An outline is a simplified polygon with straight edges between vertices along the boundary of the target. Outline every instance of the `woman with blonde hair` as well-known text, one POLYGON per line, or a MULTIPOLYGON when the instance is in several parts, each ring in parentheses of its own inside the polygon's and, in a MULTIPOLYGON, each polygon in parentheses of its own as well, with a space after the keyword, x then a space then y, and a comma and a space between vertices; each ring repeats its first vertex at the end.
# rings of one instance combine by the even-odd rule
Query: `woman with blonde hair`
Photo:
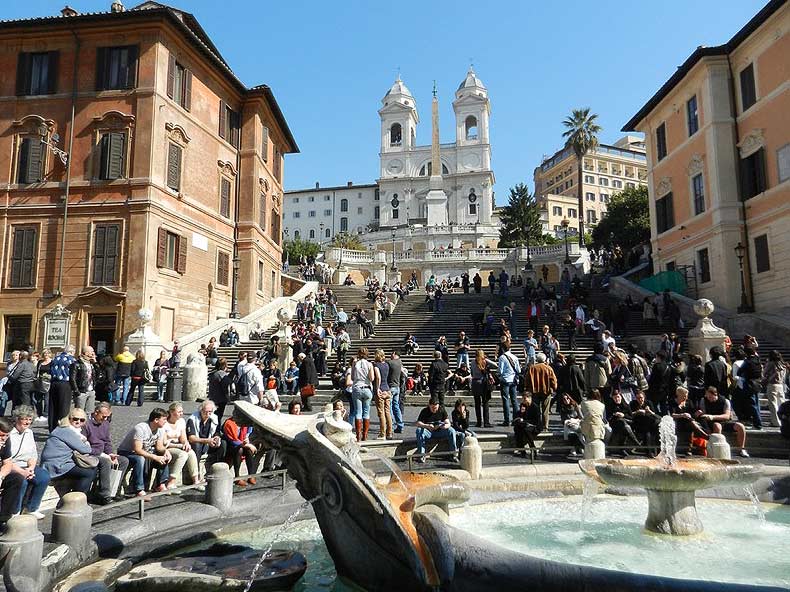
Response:
POLYGON ((374 364, 374 383, 375 403, 380 425, 378 439, 380 440, 393 438, 393 428, 391 410, 391 391, 388 382, 389 367, 386 361, 385 353, 383 349, 377 349, 375 353, 374 364))
POLYGON ((169 477, 165 485, 168 490, 176 487, 176 480, 186 466, 191 484, 197 484, 199 480, 199 468, 196 454, 189 444, 186 433, 186 421, 183 417, 183 405, 179 402, 172 402, 168 408, 167 421, 162 428, 165 438, 165 445, 171 456, 169 464, 169 477))
POLYGON ((357 442, 366 440, 369 427, 370 404, 373 397, 373 386, 375 375, 373 364, 367 360, 368 354, 368 347, 361 347, 358 351, 356 360, 351 368, 352 390, 352 399, 354 407, 354 423, 357 442))

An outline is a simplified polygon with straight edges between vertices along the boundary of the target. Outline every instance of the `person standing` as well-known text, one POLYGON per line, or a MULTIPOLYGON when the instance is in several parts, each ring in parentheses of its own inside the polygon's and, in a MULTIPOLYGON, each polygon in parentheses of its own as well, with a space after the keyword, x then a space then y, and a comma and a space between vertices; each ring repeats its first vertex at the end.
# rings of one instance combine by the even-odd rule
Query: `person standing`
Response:
POLYGON ((557 388, 557 379, 554 370, 548 365, 546 356, 541 352, 536 355, 536 363, 528 368, 527 375, 527 391, 531 391, 534 401, 539 407, 541 411, 542 422, 541 423, 543 431, 549 431, 549 412, 551 405, 552 397, 557 388))
MULTIPOLYGON (((116 381, 119 386, 118 397, 118 403, 128 406, 131 404, 130 388, 131 386, 131 365, 135 358, 131 353, 128 346, 124 346, 122 352, 116 355, 115 360, 117 364, 115 374, 116 381)), ((176 347, 174 344, 174 352, 176 347)))
POLYGON ((444 399, 447 380, 451 374, 448 363, 443 358, 441 350, 434 350, 434 359, 431 364, 428 371, 428 384, 431 397, 437 399, 442 407, 444 406, 444 399))
POLYGON ((134 398, 134 392, 137 391, 137 407, 142 406, 144 401, 144 387, 151 377, 151 372, 148 363, 142 350, 138 350, 135 355, 135 359, 132 363, 130 370, 131 383, 131 387, 128 406, 134 398))
POLYGON ((397 351, 393 350, 390 360, 387 363, 389 368, 388 369, 387 381, 390 389, 391 397, 391 409, 393 429, 393 433, 402 433, 404 425, 401 407, 402 395, 403 391, 401 387, 403 382, 403 364, 397 351))
POLYGON ((310 403, 310 399, 315 393, 319 381, 315 365, 312 358, 303 352, 298 355, 299 363, 299 374, 298 383, 302 406, 302 411, 311 411, 310 403))
POLYGON ((391 409, 392 402, 390 389, 388 381, 389 367, 386 361, 384 350, 380 349, 375 351, 374 364, 374 384, 375 402, 377 413, 379 420, 379 434, 377 439, 381 440, 386 439, 392 439, 393 435, 393 431, 391 409))
POLYGON ((461 331, 456 342, 456 367, 460 367, 463 362, 469 367, 469 340, 464 331, 461 331))
POLYGON ((369 350, 365 347, 360 347, 357 353, 357 358, 351 369, 352 389, 352 396, 355 432, 357 441, 367 440, 369 425, 370 404, 373 398, 373 384, 375 376, 374 367, 367 359, 369 350))
POLYGON ((495 288, 496 282, 496 278, 492 270, 489 274, 488 279, 487 277, 490 291, 490 293, 493 297, 495 288))
POLYGON ((473 282, 474 290, 476 294, 480 294, 481 293, 482 285, 482 279, 478 272, 476 273, 473 279, 473 282))
POLYGON ((36 421, 42 423, 46 422, 48 397, 48 394, 51 383, 51 367, 52 357, 50 349, 45 349, 42 353, 42 358, 38 363, 36 369, 36 379, 34 382, 34 403, 38 416, 36 421))
POLYGON ((476 359, 470 368, 471 372, 471 388, 475 406, 476 427, 492 427, 489 416, 489 403, 496 380, 494 375, 497 365, 492 361, 487 359, 484 350, 478 349, 476 353, 476 359))
POLYGON ((227 361, 225 357, 220 357, 217 362, 216 366, 209 377, 208 386, 208 399, 215 403, 217 420, 220 425, 223 417, 225 408, 230 399, 230 391, 233 380, 231 375, 227 370, 227 361))
POLYGON ((54 358, 51 365, 51 382, 49 394, 49 404, 48 427, 50 432, 54 431, 68 416, 72 400, 72 390, 70 380, 71 367, 76 361, 74 354, 76 348, 72 345, 68 345, 66 349, 54 358))
POLYGON ((762 365, 759 358, 754 348, 750 347, 745 347, 744 352, 746 357, 738 372, 738 377, 743 379, 744 409, 749 411, 752 419, 752 425, 755 430, 761 430, 762 428, 759 405, 759 394, 762 388, 761 381, 763 373, 762 365))
POLYGON ((773 427, 780 427, 781 423, 779 418, 778 411, 784 399, 784 387, 787 373, 787 369, 781 354, 778 350, 774 350, 769 353, 769 360, 763 370, 762 381, 765 386, 770 412, 770 422, 773 427))
POLYGON ((518 358, 510 352, 510 343, 506 342, 502 345, 504 352, 498 357, 498 371, 500 379, 500 387, 503 406, 503 419, 502 426, 507 426, 511 425, 511 409, 515 412, 518 407, 517 401, 518 381, 518 377, 521 372, 521 368, 518 358))
POLYGON ((169 362, 165 351, 161 350, 159 358, 154 363, 152 374, 153 380, 155 381, 157 389, 157 402, 164 402, 164 398, 167 384, 167 378, 169 367, 169 362))
POLYGON ((29 406, 33 405, 34 383, 36 376, 36 365, 31 361, 29 352, 22 350, 19 354, 19 358, 18 362, 8 376, 8 380, 13 386, 12 397, 13 408, 22 405, 29 406))
POLYGON ((95 383, 98 370, 95 361, 95 354, 92 346, 84 346, 81 351, 81 355, 71 367, 70 375, 70 379, 73 396, 73 407, 87 410, 93 408, 95 404, 95 383))

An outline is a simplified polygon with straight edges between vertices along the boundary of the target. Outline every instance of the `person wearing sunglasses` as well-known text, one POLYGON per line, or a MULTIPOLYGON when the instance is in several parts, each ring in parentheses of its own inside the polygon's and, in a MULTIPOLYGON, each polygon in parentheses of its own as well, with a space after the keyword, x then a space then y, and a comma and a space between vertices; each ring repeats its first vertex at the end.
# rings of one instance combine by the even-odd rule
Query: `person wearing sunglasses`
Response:
POLYGON ((41 455, 42 466, 50 473, 52 485, 61 496, 68 492, 77 491, 87 494, 96 475, 97 467, 87 468, 76 464, 74 457, 74 451, 87 455, 91 454, 91 445, 81 431, 87 420, 86 412, 80 408, 73 408, 64 422, 52 432, 46 442, 41 455))

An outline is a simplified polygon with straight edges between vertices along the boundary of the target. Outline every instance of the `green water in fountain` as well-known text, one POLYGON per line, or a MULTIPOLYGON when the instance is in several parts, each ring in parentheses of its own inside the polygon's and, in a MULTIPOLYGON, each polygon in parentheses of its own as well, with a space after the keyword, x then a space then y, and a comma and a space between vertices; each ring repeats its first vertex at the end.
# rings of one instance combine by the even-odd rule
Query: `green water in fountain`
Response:
MULTIPOLYGON (((580 528, 582 496, 555 498, 534 498, 454 508, 451 512, 451 525, 507 548, 544 559, 623 571, 679 578, 790 587, 790 556, 781 545, 790 540, 790 507, 764 504, 765 522, 760 521, 749 502, 698 498, 697 507, 706 529, 702 535, 691 537, 671 537, 646 533, 642 527, 647 507, 646 497, 598 495, 591 504, 584 526, 580 528)), ((293 590, 300 592, 348 592, 354 589, 337 578, 332 560, 322 540, 320 530, 314 519, 296 522, 275 544, 276 548, 299 550, 307 557, 308 567, 304 577, 293 590)), ((223 541, 266 548, 279 527, 272 527, 252 531, 240 532, 222 537, 223 541)))

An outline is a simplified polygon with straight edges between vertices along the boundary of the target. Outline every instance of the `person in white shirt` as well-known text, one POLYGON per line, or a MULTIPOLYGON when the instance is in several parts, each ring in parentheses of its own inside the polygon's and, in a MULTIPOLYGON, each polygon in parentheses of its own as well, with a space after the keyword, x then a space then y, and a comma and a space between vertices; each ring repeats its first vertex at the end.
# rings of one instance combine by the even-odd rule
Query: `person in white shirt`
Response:
POLYGON ((262 373, 258 365, 250 362, 245 369, 245 373, 242 379, 247 381, 249 401, 250 402, 257 405, 262 405, 265 388, 262 373))
POLYGON ((614 351, 616 345, 616 341, 609 330, 604 330, 602 336, 601 340, 604 347, 604 351, 607 352, 614 351))
POLYGON ((167 421, 161 429, 163 433, 166 447, 172 457, 169 463, 170 475, 166 485, 167 489, 175 489, 177 476, 182 474, 183 469, 186 466, 191 484, 197 484, 199 480, 198 460, 188 441, 186 433, 186 421, 183 417, 183 405, 179 402, 175 402, 169 405, 167 421))

